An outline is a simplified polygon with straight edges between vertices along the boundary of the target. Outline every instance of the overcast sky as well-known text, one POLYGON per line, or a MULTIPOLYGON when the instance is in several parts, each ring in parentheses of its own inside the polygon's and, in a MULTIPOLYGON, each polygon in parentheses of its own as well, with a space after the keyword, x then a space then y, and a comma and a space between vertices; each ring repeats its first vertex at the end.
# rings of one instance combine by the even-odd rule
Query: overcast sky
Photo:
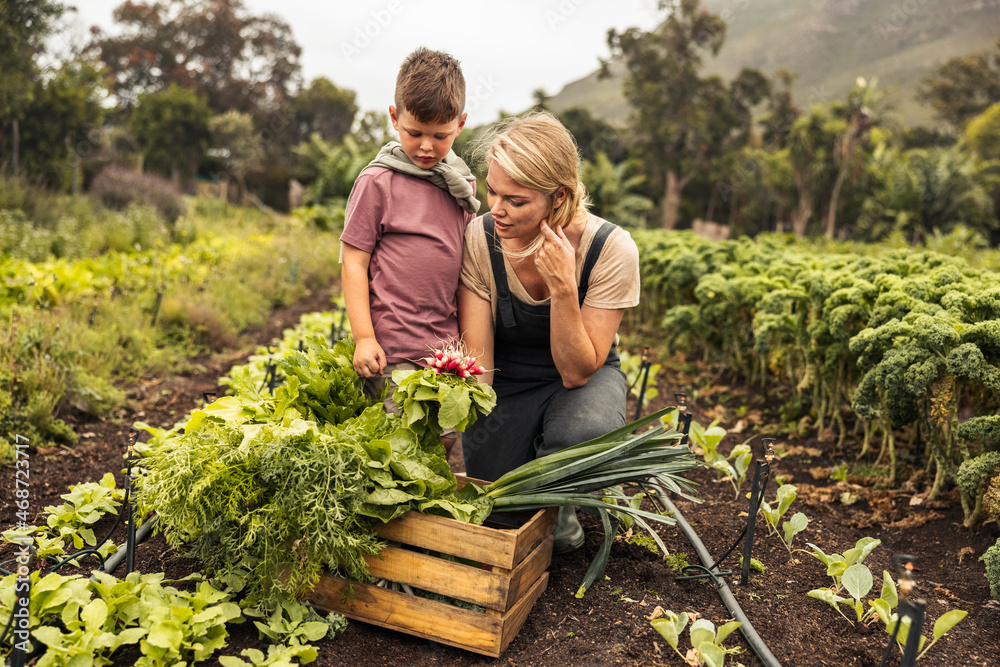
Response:
MULTIPOLYGON (((419 46, 446 51, 461 61, 467 82, 467 109, 471 126, 495 120, 499 111, 520 112, 532 105, 532 92, 539 87, 554 95, 566 84, 584 76, 598 67, 598 58, 607 56, 606 34, 609 28, 623 29, 634 26, 649 30, 659 23, 655 0, 521 0, 449 2, 438 0, 244 0, 252 14, 274 13, 286 20, 302 50, 301 63, 306 81, 323 75, 339 86, 356 91, 360 109, 386 110, 391 103, 396 72, 405 56, 419 46)), ((68 0, 79 9, 71 24, 77 40, 85 39, 87 29, 94 24, 114 34, 111 14, 123 0, 68 0)))

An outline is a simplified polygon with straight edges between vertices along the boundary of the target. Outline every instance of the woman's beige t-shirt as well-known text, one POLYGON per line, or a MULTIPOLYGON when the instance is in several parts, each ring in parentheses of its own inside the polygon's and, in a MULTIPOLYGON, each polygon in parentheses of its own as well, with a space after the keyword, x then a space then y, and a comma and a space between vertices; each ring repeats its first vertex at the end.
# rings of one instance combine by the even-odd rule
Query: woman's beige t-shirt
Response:
MULTIPOLYGON (((592 271, 584 304, 598 309, 616 309, 633 307, 639 303, 640 285, 638 250, 630 235, 622 228, 616 227, 609 236, 592 271)), ((495 322, 498 300, 497 291, 493 275, 485 231, 480 216, 466 226, 461 275, 461 283, 482 298, 491 301, 495 322)), ((576 254, 576 280, 579 285, 585 260, 595 235, 605 220, 590 213, 576 254)), ((532 305, 547 304, 549 299, 539 301, 530 297, 516 276, 509 260, 505 255, 504 260, 509 288, 512 294, 522 301, 532 305)))

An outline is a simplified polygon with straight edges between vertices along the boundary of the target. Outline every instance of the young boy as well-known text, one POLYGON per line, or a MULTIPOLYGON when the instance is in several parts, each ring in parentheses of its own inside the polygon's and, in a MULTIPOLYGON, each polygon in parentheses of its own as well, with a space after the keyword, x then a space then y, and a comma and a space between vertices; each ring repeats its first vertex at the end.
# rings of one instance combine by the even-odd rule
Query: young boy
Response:
MULTIPOLYGON (((353 367, 366 381, 366 392, 377 394, 396 368, 416 369, 418 361, 450 338, 458 338, 457 296, 465 227, 480 207, 474 191, 475 179, 466 165, 450 148, 465 124, 465 80, 457 60, 447 54, 420 48, 405 58, 397 77, 394 103, 388 111, 400 141, 388 143, 358 177, 352 189, 341 239, 345 304, 356 344, 353 367)), ((450 444, 456 433, 445 433, 443 438, 450 451, 450 444)))

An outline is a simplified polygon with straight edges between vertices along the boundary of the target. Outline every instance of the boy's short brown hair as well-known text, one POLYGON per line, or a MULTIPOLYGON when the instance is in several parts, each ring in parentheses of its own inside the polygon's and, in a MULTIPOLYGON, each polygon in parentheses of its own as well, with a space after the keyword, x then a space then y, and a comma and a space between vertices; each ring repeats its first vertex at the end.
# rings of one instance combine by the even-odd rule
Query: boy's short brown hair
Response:
POLYGON ((418 121, 424 123, 445 123, 461 118, 465 105, 466 83, 459 62, 449 54, 420 47, 406 58, 401 66, 397 77, 394 102, 397 110, 405 110, 418 121))

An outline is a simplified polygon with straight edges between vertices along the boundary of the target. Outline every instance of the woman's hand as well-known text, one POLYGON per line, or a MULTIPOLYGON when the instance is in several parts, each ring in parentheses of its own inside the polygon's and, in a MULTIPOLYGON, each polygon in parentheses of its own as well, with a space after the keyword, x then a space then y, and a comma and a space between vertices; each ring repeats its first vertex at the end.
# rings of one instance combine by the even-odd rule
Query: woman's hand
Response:
POLYGON ((546 220, 542 220, 540 227, 544 240, 542 245, 535 255, 535 265, 551 296, 557 293, 564 294, 572 294, 576 299, 577 289, 575 276, 576 270, 576 256, 574 248, 561 227, 550 228, 546 220))

